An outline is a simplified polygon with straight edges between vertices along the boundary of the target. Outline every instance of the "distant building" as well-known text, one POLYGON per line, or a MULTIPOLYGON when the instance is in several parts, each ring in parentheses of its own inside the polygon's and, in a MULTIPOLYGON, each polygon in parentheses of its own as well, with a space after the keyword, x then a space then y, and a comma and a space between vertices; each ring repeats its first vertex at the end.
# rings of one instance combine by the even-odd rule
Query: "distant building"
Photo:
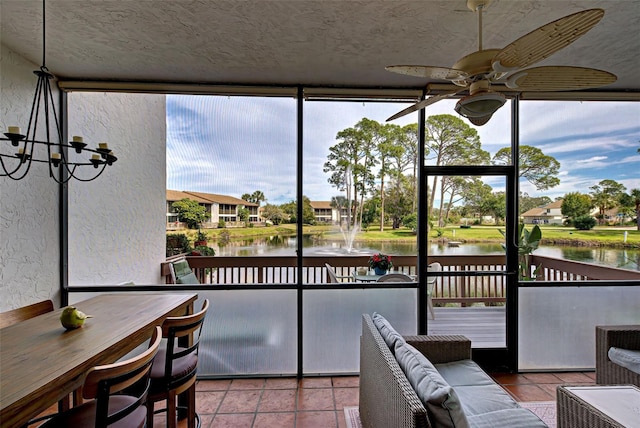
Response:
POLYGON ((561 212, 561 208, 563 200, 559 199, 542 207, 537 207, 529 210, 521 215, 522 219, 525 224, 557 224, 562 225, 565 218, 561 212))
POLYGON ((340 210, 331 206, 331 201, 310 201, 310 204, 314 211, 314 215, 316 222, 321 223, 332 223, 336 224, 340 222, 340 214, 344 222, 347 217, 347 209, 343 208, 340 210))
POLYGON ((314 211, 314 215, 316 222, 321 223, 331 223, 334 221, 333 216, 333 209, 331 206, 329 201, 310 201, 310 204, 314 211))
POLYGON ((259 221, 258 211, 259 205, 254 203, 230 196, 217 194, 198 192, 186 191, 166 190, 167 218, 167 229, 178 229, 185 226, 180 223, 175 210, 172 206, 173 202, 187 198, 195 201, 204 206, 207 212, 211 214, 209 221, 202 224, 202 228, 216 228, 221 218, 226 223, 232 226, 236 222, 240 221, 238 211, 242 206, 249 210, 249 216, 248 221, 254 223, 259 221))

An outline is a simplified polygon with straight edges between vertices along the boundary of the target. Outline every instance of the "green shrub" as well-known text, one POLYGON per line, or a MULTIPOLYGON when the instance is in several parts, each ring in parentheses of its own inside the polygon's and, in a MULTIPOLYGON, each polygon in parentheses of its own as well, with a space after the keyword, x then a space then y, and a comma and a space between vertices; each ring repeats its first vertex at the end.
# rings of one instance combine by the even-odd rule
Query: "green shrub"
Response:
POLYGON ((220 218, 218 222, 218 227, 219 229, 223 229, 226 228, 226 224, 224 220, 225 219, 220 218))
POLYGON ((166 255, 167 257, 179 254, 191 252, 191 248, 190 241, 186 234, 166 234, 166 255))
POLYGON ((206 246, 197 246, 194 250, 193 252, 196 252, 203 256, 215 256, 216 253, 214 248, 213 248, 206 246))
POLYGON ((589 215, 584 215, 586 216, 581 216, 574 219, 573 221, 573 225, 576 229, 581 230, 589 230, 593 228, 597 224, 597 220, 589 215))

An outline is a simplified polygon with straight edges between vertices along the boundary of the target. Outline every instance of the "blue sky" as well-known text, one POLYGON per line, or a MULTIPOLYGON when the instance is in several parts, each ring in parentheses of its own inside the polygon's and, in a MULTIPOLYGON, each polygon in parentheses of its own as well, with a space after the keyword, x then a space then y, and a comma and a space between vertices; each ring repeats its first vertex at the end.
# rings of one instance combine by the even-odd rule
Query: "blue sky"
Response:
MULTIPOLYGON (((171 95, 167 97, 167 188, 225 194, 237 197, 261 189, 270 203, 280 204, 296 198, 296 101, 291 98, 269 98, 171 95)), ((589 192, 589 188, 604 179, 613 179, 625 185, 629 190, 640 186, 640 102, 550 102, 528 101, 520 103, 520 143, 539 147, 545 154, 553 156, 561 163, 560 175, 561 185, 542 193, 526 182, 521 182, 521 190, 533 196, 545 195, 554 198, 572 191, 589 192)), ((364 117, 382 122, 392 114, 404 108, 406 104, 347 102, 306 102, 304 114, 304 151, 303 192, 313 200, 328 200, 339 192, 326 182, 328 177, 322 170, 330 146, 335 145, 337 132, 353 126, 364 117)), ((477 128, 483 148, 492 154, 510 144, 510 110, 507 103, 486 125, 477 128)), ((427 115, 456 114, 453 109, 455 101, 446 99, 427 108, 427 115)), ((415 113, 392 122, 400 125, 418 122, 415 113)), ((499 191, 503 182, 486 181, 499 191)))

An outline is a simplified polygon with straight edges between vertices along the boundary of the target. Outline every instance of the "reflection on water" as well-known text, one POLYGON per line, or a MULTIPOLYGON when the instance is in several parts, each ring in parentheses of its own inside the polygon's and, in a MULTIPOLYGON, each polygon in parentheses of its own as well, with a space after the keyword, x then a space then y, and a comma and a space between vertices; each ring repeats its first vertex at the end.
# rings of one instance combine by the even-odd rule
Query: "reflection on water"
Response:
MULTIPOLYGON (((640 250, 615 249, 592 247, 541 246, 534 254, 540 255, 640 271, 640 250)), ((354 242, 352 252, 348 253, 344 242, 328 242, 311 235, 303 235, 303 254, 309 256, 320 255, 356 255, 371 254, 378 252, 395 255, 415 255, 417 251, 417 242, 354 242)), ((273 235, 273 236, 242 240, 233 240, 217 246, 213 245, 218 256, 296 256, 297 237, 273 235)), ((503 250, 500 244, 462 244, 458 247, 450 247, 445 244, 431 243, 428 254, 435 255, 480 255, 503 254, 503 250)))

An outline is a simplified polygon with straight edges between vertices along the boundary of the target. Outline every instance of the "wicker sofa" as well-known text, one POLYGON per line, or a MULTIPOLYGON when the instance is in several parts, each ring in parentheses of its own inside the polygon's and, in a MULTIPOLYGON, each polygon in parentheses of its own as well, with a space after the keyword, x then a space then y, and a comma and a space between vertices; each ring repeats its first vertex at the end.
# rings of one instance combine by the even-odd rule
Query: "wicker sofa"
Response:
POLYGON ((640 351, 640 325, 619 325, 615 326, 596 326, 596 384, 633 384, 640 387, 640 374, 634 372, 629 369, 615 363, 609 358, 609 353, 611 348, 618 348, 626 350, 640 351))
POLYGON ((363 427, 461 427, 529 427, 547 427, 534 413, 521 407, 498 385, 471 360, 471 342, 463 336, 399 336, 382 316, 375 315, 362 314, 362 333, 360 347, 360 386, 359 409, 363 427), (426 359, 431 371, 420 380, 416 381, 415 370, 406 364, 406 349, 412 347, 426 359), (434 384, 448 387, 444 401, 435 403, 425 396, 425 388, 434 396, 434 384), (464 413, 462 419, 451 415, 451 410, 464 413))

